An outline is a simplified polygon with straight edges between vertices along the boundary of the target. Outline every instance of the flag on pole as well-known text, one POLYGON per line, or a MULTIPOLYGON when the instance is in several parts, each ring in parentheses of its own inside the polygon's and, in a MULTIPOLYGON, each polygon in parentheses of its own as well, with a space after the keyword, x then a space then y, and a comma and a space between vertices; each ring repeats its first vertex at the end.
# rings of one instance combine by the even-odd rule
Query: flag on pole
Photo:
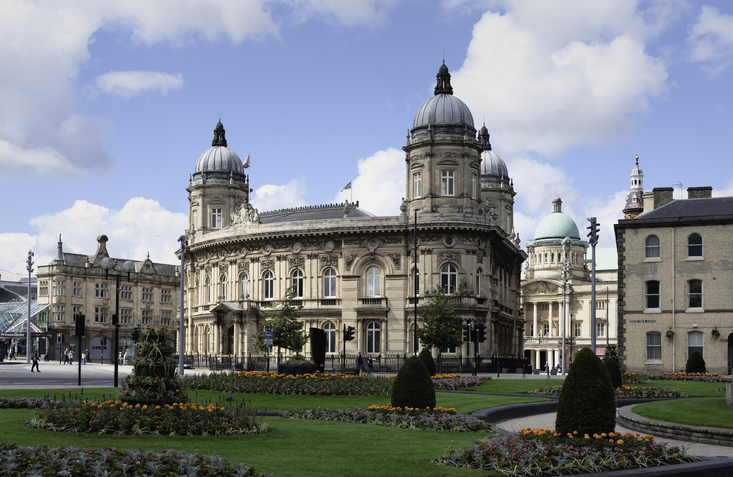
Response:
POLYGON ((250 167, 250 157, 251 153, 248 153, 248 155, 245 160, 244 160, 242 165, 245 169, 250 167))
POLYGON ((348 190, 352 188, 352 183, 351 181, 341 189, 340 192, 342 192, 346 190, 348 190))

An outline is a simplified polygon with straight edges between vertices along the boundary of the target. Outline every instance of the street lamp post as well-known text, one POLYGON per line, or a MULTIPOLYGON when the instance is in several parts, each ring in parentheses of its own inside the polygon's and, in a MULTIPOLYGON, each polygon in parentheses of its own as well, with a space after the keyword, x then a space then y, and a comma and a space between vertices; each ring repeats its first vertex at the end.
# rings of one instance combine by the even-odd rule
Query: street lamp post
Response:
POLYGON ((184 299, 184 255, 187 244, 186 238, 183 234, 178 240, 181 244, 180 252, 181 256, 180 275, 180 298, 179 305, 180 309, 179 328, 179 375, 184 376, 184 311, 183 307, 184 299))
POLYGON ((417 213, 419 209, 415 207, 414 212, 414 236, 413 240, 414 252, 414 274, 413 278, 414 300, 414 326, 413 349, 414 355, 417 355, 418 345, 418 338, 417 334, 418 322, 417 312, 418 302, 418 258, 417 249, 418 245, 417 228, 417 213))
MULTIPOLYGON (((112 359, 114 362, 114 387, 118 387, 119 349, 118 351, 119 339, 119 309, 120 283, 120 273, 115 273, 115 313, 112 318, 112 322, 114 327, 114 341, 112 359)), ((102 259, 101 264, 102 268, 105 269, 105 278, 107 279, 109 275, 109 270, 112 270, 116 268, 116 260, 107 257, 107 258, 102 259)), ((134 266, 134 264, 130 261, 126 261, 123 265, 123 270, 126 274, 128 283, 130 279, 130 274, 134 266)))
POLYGON ((26 357, 26 363, 30 363, 32 342, 31 333, 31 274, 33 270, 33 264, 32 257, 34 256, 34 252, 29 250, 27 260, 28 282, 28 293, 27 297, 28 309, 28 313, 26 326, 27 330, 26 357))

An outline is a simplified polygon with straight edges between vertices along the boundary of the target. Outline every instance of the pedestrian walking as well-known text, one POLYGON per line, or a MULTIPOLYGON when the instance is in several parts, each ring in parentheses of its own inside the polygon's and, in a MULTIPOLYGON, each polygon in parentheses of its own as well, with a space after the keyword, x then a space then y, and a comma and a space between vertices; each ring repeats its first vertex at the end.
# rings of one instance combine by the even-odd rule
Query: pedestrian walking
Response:
POLYGON ((88 363, 92 363, 92 361, 91 356, 88 349, 85 349, 86 360, 88 363))
POLYGON ((358 375, 361 373, 364 362, 361 352, 359 352, 356 361, 357 369, 356 374, 358 375))
POLYGON ((67 348, 65 348, 64 353, 64 359, 63 364, 68 364, 69 356, 68 357, 69 351, 69 349, 67 348))
POLYGON ((73 349, 69 349, 68 354, 69 365, 73 365, 73 349))
POLYGON ((34 368, 39 372, 40 372, 39 365, 39 353, 37 347, 33 352, 32 357, 32 361, 33 363, 31 368, 31 372, 34 372, 34 368))
POLYGON ((85 352, 82 352, 81 355, 81 364, 84 365, 86 364, 86 356, 85 352))
POLYGON ((371 356, 367 356, 366 364, 367 370, 367 375, 370 376, 371 376, 371 374, 373 366, 373 359, 371 356))
POLYGON ((123 355, 123 357, 122 364, 125 365, 127 361, 127 351, 126 349, 123 355))

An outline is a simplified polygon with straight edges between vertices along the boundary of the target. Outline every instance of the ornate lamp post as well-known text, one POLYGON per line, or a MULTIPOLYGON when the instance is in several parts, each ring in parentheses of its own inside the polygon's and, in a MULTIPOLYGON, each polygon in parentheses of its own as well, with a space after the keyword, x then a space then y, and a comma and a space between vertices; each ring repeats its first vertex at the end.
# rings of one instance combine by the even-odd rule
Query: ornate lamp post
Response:
POLYGON ((413 240, 414 252, 414 274, 413 278, 414 300, 414 326, 413 349, 414 355, 417 355, 418 347, 418 338, 417 334, 418 322, 417 312, 418 302, 418 261, 417 246, 418 248, 417 225, 417 214, 418 208, 414 208, 414 236, 413 240))
POLYGON ((31 274, 33 270, 33 264, 32 257, 34 256, 34 252, 29 250, 27 260, 28 282, 28 294, 27 298, 28 308, 28 313, 26 326, 27 330, 26 355, 26 363, 30 363, 32 349, 31 326, 31 274))
POLYGON ((178 240, 181 244, 180 253, 181 257, 180 274, 180 298, 179 305, 180 309, 179 328, 179 375, 184 376, 184 310, 183 306, 184 302, 184 255, 187 244, 187 240, 183 234, 178 240))
MULTIPOLYGON (((114 387, 118 387, 118 377, 119 355, 118 345, 119 337, 119 307, 120 285, 120 273, 114 275, 116 280, 115 293, 115 313, 113 314, 112 321, 114 328, 114 341, 112 358, 114 361, 114 387)), ((105 269, 105 278, 107 279, 109 275, 109 271, 116 269, 116 260, 107 257, 107 258, 102 259, 101 264, 102 268, 105 269)), ((126 261, 122 267, 125 274, 129 283, 131 273, 134 269, 134 264, 130 261, 126 261)))

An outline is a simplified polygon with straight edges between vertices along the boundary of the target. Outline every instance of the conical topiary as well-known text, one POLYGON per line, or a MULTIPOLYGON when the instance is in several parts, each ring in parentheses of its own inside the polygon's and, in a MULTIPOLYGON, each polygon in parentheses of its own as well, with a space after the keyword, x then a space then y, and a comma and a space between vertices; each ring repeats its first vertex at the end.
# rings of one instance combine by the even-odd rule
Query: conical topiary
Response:
POLYGON ((706 373, 706 364, 700 352, 696 350, 689 355, 687 362, 685 372, 688 373, 706 373))
POLYGON ((563 385, 558 404, 555 426, 557 432, 563 435, 577 431, 579 435, 609 433, 614 431, 616 417, 615 392, 608 371, 599 358, 588 348, 584 348, 579 351, 563 385))
POLYGON ((611 357, 606 360, 604 364, 609 374, 614 389, 619 389, 622 385, 622 375, 620 367, 618 362, 615 358, 611 357))
POLYGON ((423 348, 419 355, 420 359, 422 360, 426 367, 430 375, 431 376, 435 376, 436 372, 436 368, 434 359, 433 359, 431 351, 427 348, 423 348))
POLYGON ((426 367, 422 360, 417 355, 407 359, 395 378, 392 388, 391 405, 395 407, 424 408, 428 407, 432 409, 436 406, 436 399, 434 385, 426 367))

